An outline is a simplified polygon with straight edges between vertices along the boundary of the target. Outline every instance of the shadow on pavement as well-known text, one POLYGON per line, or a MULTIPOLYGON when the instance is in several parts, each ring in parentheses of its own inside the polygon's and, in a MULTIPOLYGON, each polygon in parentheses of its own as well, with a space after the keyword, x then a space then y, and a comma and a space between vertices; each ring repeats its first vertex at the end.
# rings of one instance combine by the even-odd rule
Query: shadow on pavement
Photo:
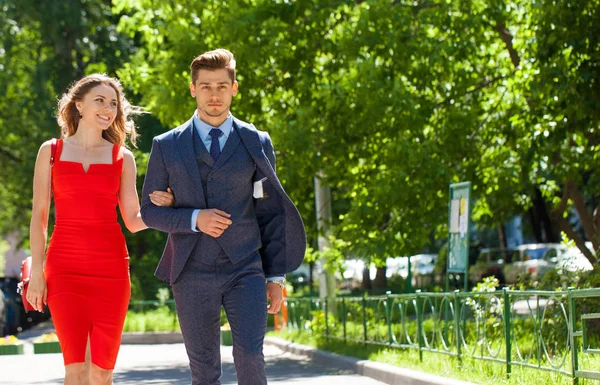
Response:
MULTIPOLYGON (((131 368, 124 372, 114 372, 114 384, 162 384, 166 385, 175 384, 187 384, 191 383, 191 379, 188 365, 177 365, 175 366, 154 366, 131 368)), ((319 370, 315 370, 315 364, 308 361, 299 361, 296 359, 292 359, 280 357, 275 361, 270 360, 266 362, 266 370, 269 381, 283 381, 297 378, 318 377, 323 376, 327 371, 329 374, 336 373, 341 374, 337 369, 319 367, 319 370)), ((222 366, 223 375, 221 379, 222 385, 232 385, 237 384, 237 378, 235 372, 235 366, 231 363, 224 363, 222 366)), ((61 383, 62 379, 56 382, 61 383)))
MULTIPOLYGON (((142 384, 157 385, 190 384, 191 380, 188 364, 174 363, 170 365, 153 365, 130 367, 123 371, 114 372, 113 378, 115 384, 124 385, 142 384)), ((285 354, 274 359, 267 358, 266 369, 269 382, 286 383, 295 379, 304 379, 315 378, 330 375, 337 375, 352 374, 351 372, 341 371, 339 369, 327 367, 311 361, 288 358, 285 354)), ((237 385, 237 379, 234 364, 225 361, 222 366, 223 375, 221 379, 221 385, 237 385)), ((63 377, 39 382, 30 382, 30 384, 58 385, 63 383, 63 377)))
POLYGON ((327 375, 334 375, 353 374, 353 372, 347 371, 341 371, 336 368, 330 368, 308 360, 304 360, 292 359, 280 356, 275 360, 266 362, 266 368, 267 376, 269 381, 283 381, 298 378, 302 378, 321 377, 327 375))

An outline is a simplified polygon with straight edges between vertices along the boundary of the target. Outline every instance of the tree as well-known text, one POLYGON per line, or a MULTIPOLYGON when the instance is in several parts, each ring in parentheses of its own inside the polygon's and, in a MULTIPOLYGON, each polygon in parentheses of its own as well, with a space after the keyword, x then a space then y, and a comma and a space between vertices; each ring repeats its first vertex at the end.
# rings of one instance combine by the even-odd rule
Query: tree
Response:
MULTIPOLYGON (((190 1, 185 7, 170 3, 158 5, 146 0, 117 1, 117 11, 130 14, 119 27, 133 36, 140 31, 145 49, 138 52, 137 62, 146 62, 144 66, 129 66, 121 73, 134 83, 146 102, 164 124, 173 125, 185 119, 193 108, 193 101, 180 98, 187 93, 188 61, 200 52, 220 46, 231 48, 238 58, 242 94, 235 107, 237 114, 270 130, 277 144, 280 170, 289 192, 298 203, 307 223, 313 224, 310 180, 320 169, 333 187, 336 235, 347 242, 347 253, 377 259, 417 252, 427 244, 433 231, 442 234, 447 220, 447 184, 468 179, 474 184, 475 216, 481 226, 495 226, 531 205, 538 189, 545 198, 544 206, 556 197, 563 182, 547 171, 549 147, 555 153, 564 142, 559 131, 546 131, 548 95, 543 89, 553 68, 560 64, 566 70, 572 63, 549 60, 544 50, 552 45, 559 47, 567 40, 545 37, 549 31, 537 25, 552 25, 551 18, 566 17, 577 26, 574 37, 581 44, 588 40, 597 1, 580 2, 565 11, 558 5, 520 1, 458 1, 447 3, 428 1, 300 1, 280 3, 269 1, 202 2, 190 1)), ((597 58, 594 43, 582 56, 590 69, 597 58)), ((580 130, 596 130, 592 109, 580 118, 588 125, 580 130)), ((597 157, 582 144, 587 169, 591 168, 597 157)), ((575 74, 560 84, 585 84, 585 79, 575 74)))
POLYGON ((134 49, 132 41, 117 33, 115 24, 119 17, 112 14, 110 6, 102 0, 85 1, 51 2, 40 8, 39 2, 29 0, 3 1, 0 14, 0 125, 0 135, 3 139, 0 145, 0 159, 3 165, 0 169, 0 177, 4 181, 0 187, 0 230, 4 232, 27 228, 30 217, 33 168, 39 147, 44 140, 61 135, 54 119, 57 99, 70 83, 91 72, 106 72, 112 75, 134 49))
MULTIPOLYGON (((595 258, 583 246, 584 236, 599 248, 598 141, 600 95, 596 91, 599 82, 599 0, 568 0, 561 2, 513 0, 462 0, 447 2, 428 0, 345 1, 197 0, 158 2, 147 0, 114 0, 111 16, 106 1, 56 3, 43 14, 29 1, 4 3, 1 18, 0 80, 2 97, 0 160, 5 164, 0 173, 9 182, 0 187, 0 216, 25 225, 29 207, 30 175, 37 146, 55 130, 52 116, 55 95, 76 75, 99 69, 117 73, 125 85, 135 92, 135 99, 153 114, 141 121, 145 138, 137 155, 141 164, 148 151, 148 140, 154 134, 187 120, 195 106, 188 90, 190 61, 199 53, 218 47, 228 48, 237 55, 240 92, 232 107, 234 114, 270 132, 276 145, 279 177, 304 217, 313 247, 317 237, 312 179, 321 171, 333 192, 333 232, 345 254, 382 262, 388 257, 418 253, 435 237, 442 240, 446 237, 448 183, 469 180, 473 182, 474 215, 479 227, 495 227, 516 214, 530 209, 549 233, 564 230, 595 264, 595 258), (583 229, 574 228, 566 217, 576 211, 583 229), (59 23, 61 13, 69 13, 69 19, 59 23), (13 127, 25 127, 16 135, 13 127)), ((151 253, 157 259, 154 241, 144 235, 135 241, 138 254, 151 253)))

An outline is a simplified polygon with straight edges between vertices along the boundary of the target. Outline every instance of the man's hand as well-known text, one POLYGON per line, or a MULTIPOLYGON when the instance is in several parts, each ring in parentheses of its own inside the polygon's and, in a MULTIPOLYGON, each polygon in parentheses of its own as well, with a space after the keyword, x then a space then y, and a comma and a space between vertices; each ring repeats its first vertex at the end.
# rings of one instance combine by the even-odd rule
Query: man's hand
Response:
POLYGON ((277 283, 267 282, 266 285, 267 298, 270 300, 270 304, 267 309, 269 314, 276 314, 280 311, 283 301, 283 289, 277 283))
POLYGON ((196 222, 196 227, 202 232, 207 234, 217 239, 233 222, 229 219, 231 215, 223 211, 216 209, 204 209, 199 212, 196 222))

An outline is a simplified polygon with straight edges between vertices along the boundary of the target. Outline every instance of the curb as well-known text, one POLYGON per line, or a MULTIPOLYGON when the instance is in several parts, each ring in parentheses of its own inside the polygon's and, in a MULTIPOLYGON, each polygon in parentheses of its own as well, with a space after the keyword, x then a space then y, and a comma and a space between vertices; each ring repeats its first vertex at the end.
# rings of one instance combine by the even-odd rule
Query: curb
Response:
POLYGON ((354 358, 320 350, 309 346, 293 343, 286 340, 274 337, 265 337, 265 344, 276 346, 283 351, 295 354, 305 356, 322 365, 335 367, 345 370, 349 370, 363 376, 371 378, 390 385, 476 385, 466 382, 447 378, 403 368, 388 364, 354 358))
POLYGON ((144 344, 168 344, 183 343, 183 337, 181 332, 124 332, 122 335, 121 344, 133 345, 144 344))

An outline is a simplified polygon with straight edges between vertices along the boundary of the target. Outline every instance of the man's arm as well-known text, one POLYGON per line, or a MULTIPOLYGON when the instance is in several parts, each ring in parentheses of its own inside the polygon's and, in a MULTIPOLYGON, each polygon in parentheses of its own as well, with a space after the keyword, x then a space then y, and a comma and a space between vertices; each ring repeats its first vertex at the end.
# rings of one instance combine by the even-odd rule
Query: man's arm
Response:
POLYGON ((264 132, 265 136, 264 144, 263 149, 275 173, 276 173, 276 161, 273 144, 268 133, 264 132))
POLYGON ((154 138, 143 187, 141 212, 142 218, 147 226, 164 232, 175 233, 195 233, 190 226, 191 219, 195 208, 182 208, 160 207, 153 204, 150 200, 149 195, 154 191, 167 191, 168 183, 168 174, 161 151, 160 144, 156 138, 154 138))
MULTIPOLYGON (((278 221, 283 221, 283 219, 278 202, 274 201, 274 198, 270 198, 259 202, 255 205, 258 222, 261 229, 261 235, 264 247, 267 248, 270 241, 273 236, 265 231, 267 228, 278 228, 278 226, 270 226, 270 223, 278 221)), ((265 138, 261 141, 263 146, 263 150, 274 172, 276 171, 276 160, 273 146, 268 133, 264 132, 265 138)), ((285 275, 281 273, 274 273, 269 270, 270 263, 264 264, 266 280, 269 281, 276 281, 285 280, 285 275)), ((276 181, 269 181, 273 185, 276 181)))

